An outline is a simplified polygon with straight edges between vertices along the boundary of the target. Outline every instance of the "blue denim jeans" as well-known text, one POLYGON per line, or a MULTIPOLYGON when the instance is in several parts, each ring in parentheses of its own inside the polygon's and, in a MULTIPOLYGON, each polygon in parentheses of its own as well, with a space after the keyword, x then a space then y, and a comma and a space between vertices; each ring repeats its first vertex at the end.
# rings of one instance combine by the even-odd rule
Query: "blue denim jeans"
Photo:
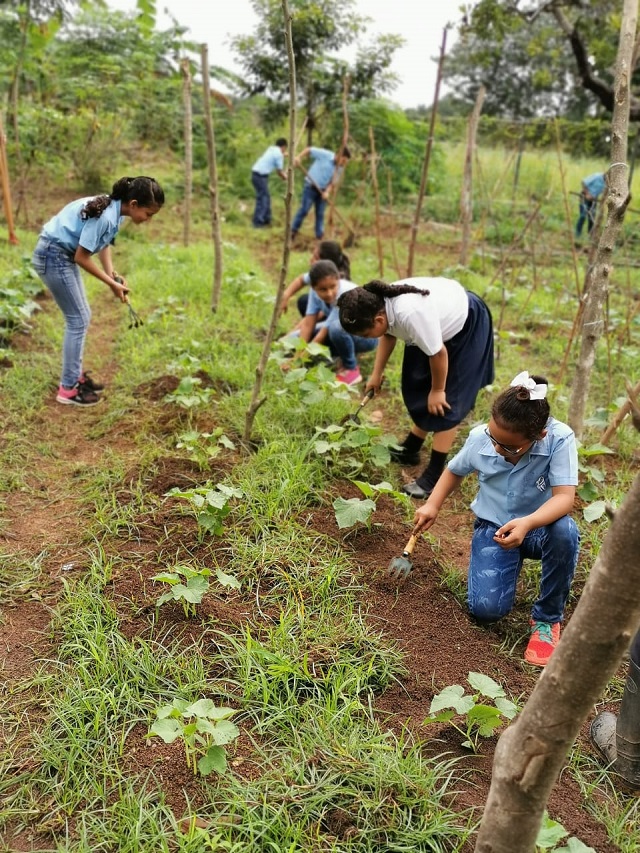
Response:
POLYGON ((483 621, 496 621, 508 613, 514 605, 518 578, 525 558, 541 560, 541 578, 539 595, 532 609, 532 619, 555 624, 561 621, 578 559, 580 536, 574 520, 569 516, 563 516, 552 524, 529 531, 520 547, 506 550, 492 539, 499 526, 478 518, 474 524, 468 577, 468 603, 471 614, 483 621))
POLYGON ((268 185, 268 175, 262 175, 256 172, 251 172, 252 183, 255 191, 255 207, 252 222, 255 228, 271 224, 271 202, 268 185))
POLYGON ((86 295, 79 268, 69 253, 58 245, 40 236, 36 245, 32 259, 33 267, 49 290, 63 314, 65 321, 65 332, 63 344, 63 363, 60 383, 69 388, 73 387, 82 376, 82 360, 85 340, 91 317, 91 312, 86 295))
POLYGON ((315 238, 322 239, 324 232, 324 217, 327 201, 322 198, 322 194, 309 183, 305 181, 303 189, 301 204, 294 218, 291 230, 294 235, 298 232, 304 219, 313 205, 315 208, 315 238))
POLYGON ((373 350, 378 344, 378 338, 367 338, 351 334, 345 331, 341 325, 337 316, 330 317, 328 323, 328 336, 329 344, 332 354, 340 357, 344 369, 353 371, 357 366, 356 354, 373 350))
POLYGON ((587 221, 588 233, 591 232, 595 223, 596 213, 596 209, 597 199, 592 199, 588 200, 583 196, 581 196, 579 207, 579 217, 576 223, 575 232, 576 237, 580 237, 585 223, 587 221))

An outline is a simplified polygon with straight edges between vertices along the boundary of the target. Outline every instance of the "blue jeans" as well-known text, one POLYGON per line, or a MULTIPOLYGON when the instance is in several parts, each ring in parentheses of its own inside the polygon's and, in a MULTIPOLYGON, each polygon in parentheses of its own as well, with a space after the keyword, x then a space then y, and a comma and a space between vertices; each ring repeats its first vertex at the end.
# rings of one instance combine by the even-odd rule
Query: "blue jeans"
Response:
POLYGON ((574 520, 569 516, 564 516, 550 525, 532 530, 526 536, 520 547, 506 550, 492 540, 498 526, 482 519, 477 519, 474 526, 468 575, 468 603, 471 614, 482 621, 496 621, 508 613, 514 605, 518 578, 524 558, 541 560, 541 578, 539 595, 532 609, 532 619, 552 623, 561 622, 578 558, 580 535, 574 520))
POLYGON ((579 206, 579 217, 576 224, 575 231, 576 237, 580 237, 586 220, 587 223, 588 231, 589 234, 592 230, 595 222, 597 199, 591 199, 587 200, 584 196, 581 196, 579 206))
POLYGON ((344 369, 349 370, 354 370, 357 366, 356 354, 373 350, 378 344, 378 338, 366 338, 351 334, 345 331, 340 324, 338 316, 329 319, 328 326, 328 336, 329 344, 332 354, 340 357, 344 369))
POLYGON ((313 186, 305 180, 300 208, 295 215, 292 225, 292 234, 295 235, 299 230, 305 217, 313 205, 315 208, 315 238, 322 239, 324 232, 324 217, 327 201, 322 198, 322 194, 313 186))
POLYGON ((263 175, 254 171, 251 174, 252 182, 256 195, 254 212, 252 222, 255 228, 271 224, 271 202, 268 185, 268 175, 263 175))
POLYGON ((58 245, 40 236, 36 245, 32 260, 33 267, 49 290, 64 316, 65 322, 65 332, 63 344, 63 363, 60 383, 69 388, 73 387, 82 376, 82 360, 85 340, 91 317, 91 312, 78 266, 68 252, 58 245))

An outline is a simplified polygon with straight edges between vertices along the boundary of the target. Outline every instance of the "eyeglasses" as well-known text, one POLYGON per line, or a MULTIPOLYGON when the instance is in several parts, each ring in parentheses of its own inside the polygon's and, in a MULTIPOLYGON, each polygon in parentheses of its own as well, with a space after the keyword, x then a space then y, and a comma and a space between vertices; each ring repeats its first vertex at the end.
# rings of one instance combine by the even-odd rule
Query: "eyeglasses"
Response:
POLYGON ((516 455, 520 454, 526 445, 524 445, 518 448, 509 447, 496 440, 491 434, 488 428, 485 428, 484 431, 485 435, 489 438, 492 444, 502 449, 506 454, 511 455, 516 455))

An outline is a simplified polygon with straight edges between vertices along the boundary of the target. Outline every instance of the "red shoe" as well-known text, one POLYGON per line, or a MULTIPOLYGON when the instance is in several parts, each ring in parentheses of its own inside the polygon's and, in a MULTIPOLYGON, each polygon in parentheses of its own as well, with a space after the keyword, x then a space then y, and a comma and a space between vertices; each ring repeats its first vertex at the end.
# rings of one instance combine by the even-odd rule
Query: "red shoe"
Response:
POLYGON ((535 621, 530 619, 531 635, 524 656, 524 660, 531 664, 542 667, 546 665, 559 641, 560 637, 560 623, 549 623, 541 621, 535 621))
POLYGON ((336 375, 336 380, 351 386, 363 381, 359 367, 355 368, 350 370, 341 370, 336 375))

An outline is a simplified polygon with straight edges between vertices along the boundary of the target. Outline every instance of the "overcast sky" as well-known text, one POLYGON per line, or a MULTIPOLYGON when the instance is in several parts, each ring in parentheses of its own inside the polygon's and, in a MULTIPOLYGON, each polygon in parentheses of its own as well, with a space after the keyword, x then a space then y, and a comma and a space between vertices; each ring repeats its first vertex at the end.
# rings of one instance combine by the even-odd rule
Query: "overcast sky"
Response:
MULTIPOLYGON (((373 19, 365 35, 365 42, 374 35, 384 33, 400 34, 405 40, 405 46, 396 52, 392 69, 401 79, 400 85, 388 96, 404 108, 431 104, 435 85, 438 59, 444 28, 448 23, 457 23, 461 18, 460 7, 470 5, 462 0, 362 0, 355 0, 358 13, 373 19)), ((190 31, 186 36, 195 41, 208 43, 210 63, 239 71, 229 47, 229 40, 232 36, 253 32, 258 20, 249 0, 231 0, 227 3, 215 3, 202 0, 159 0, 157 5, 159 10, 168 10, 171 16, 190 31)), ((135 10, 135 0, 108 0, 108 6, 129 12, 135 10)), ((170 17, 159 11, 158 28, 163 29, 170 25, 170 17)), ((455 30, 447 32, 447 48, 451 47, 455 38, 455 30)))

